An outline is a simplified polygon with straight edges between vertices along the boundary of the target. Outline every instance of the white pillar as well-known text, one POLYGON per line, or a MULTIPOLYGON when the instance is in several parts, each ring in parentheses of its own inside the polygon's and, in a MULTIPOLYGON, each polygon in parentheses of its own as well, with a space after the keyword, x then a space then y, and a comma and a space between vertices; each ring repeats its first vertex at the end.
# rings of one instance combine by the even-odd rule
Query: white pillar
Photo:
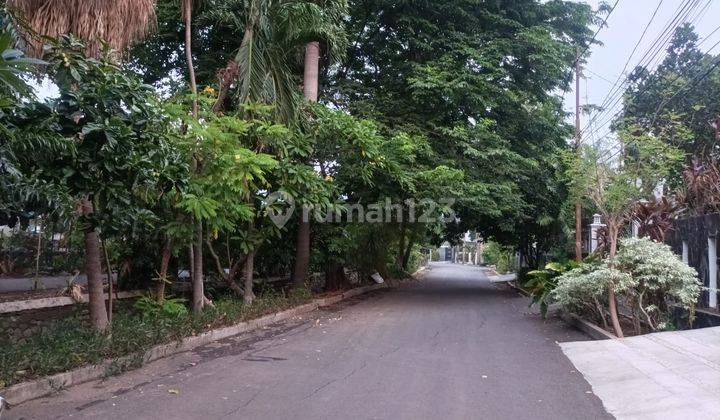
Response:
POLYGON ((682 241, 682 260, 685 264, 689 264, 689 247, 687 241, 682 241))
POLYGON ((590 247, 589 252, 591 253, 596 250, 598 246, 597 233, 599 228, 605 226, 601 221, 601 216, 598 214, 593 214, 593 222, 590 226, 590 242, 589 240, 590 247))
POLYGON ((712 308, 717 308, 717 244, 716 237, 708 237, 708 285, 709 293, 708 306, 712 308))

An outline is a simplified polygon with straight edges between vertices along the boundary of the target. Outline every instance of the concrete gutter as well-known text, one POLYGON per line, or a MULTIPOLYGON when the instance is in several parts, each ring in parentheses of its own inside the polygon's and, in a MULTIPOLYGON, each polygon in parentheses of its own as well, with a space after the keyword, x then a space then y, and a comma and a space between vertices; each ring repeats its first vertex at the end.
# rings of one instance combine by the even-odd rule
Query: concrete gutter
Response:
POLYGON ((334 296, 314 300, 310 303, 223 328, 212 330, 171 343, 158 345, 141 354, 131 355, 113 359, 109 359, 99 364, 80 367, 67 372, 16 384, 5 388, 0 389, 0 395, 11 405, 16 405, 34 399, 50 395, 63 389, 86 382, 99 379, 128 370, 139 367, 146 363, 180 353, 189 351, 206 344, 257 329, 316 310, 320 307, 326 307, 346 299, 376 290, 387 288, 387 284, 375 284, 367 286, 355 288, 334 296))

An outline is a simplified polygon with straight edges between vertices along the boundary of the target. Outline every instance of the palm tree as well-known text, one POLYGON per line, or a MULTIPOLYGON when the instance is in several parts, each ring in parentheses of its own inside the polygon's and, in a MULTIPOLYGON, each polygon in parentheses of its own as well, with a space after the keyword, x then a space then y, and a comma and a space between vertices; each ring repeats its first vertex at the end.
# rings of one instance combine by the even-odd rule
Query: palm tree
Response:
POLYGON ((113 50, 121 51, 147 36, 149 32, 153 30, 156 23, 155 16, 155 0, 78 1, 74 0, 7 0, 7 4, 22 24, 18 26, 27 44, 28 54, 38 57, 43 53, 43 36, 52 37, 72 33, 83 41, 87 48, 87 55, 97 57, 105 40, 113 50))
MULTIPOLYGON (((310 40, 305 46, 303 81, 303 91, 305 99, 310 102, 317 102, 319 85, 320 40, 325 40, 331 52, 344 51, 344 45, 346 41, 342 25, 342 19, 347 10, 347 2, 343 0, 328 0, 308 6, 305 16, 309 17, 306 28, 302 36, 310 40)), ((309 267, 311 236, 310 222, 301 216, 299 223, 296 240, 296 253, 293 274, 293 283, 296 288, 302 287, 306 281, 309 267)), ((334 55, 331 60, 339 58, 334 55)))
MULTIPOLYGON (((292 70, 298 49, 309 43, 310 47, 306 47, 306 76, 303 84, 306 100, 317 101, 318 74, 320 54, 320 39, 328 46, 330 60, 336 60, 345 47, 345 38, 341 22, 347 8, 345 0, 331 0, 319 2, 290 0, 249 0, 238 15, 237 3, 232 1, 221 3, 210 14, 215 20, 242 28, 243 37, 233 62, 218 73, 221 82, 219 98, 213 109, 217 112, 221 109, 231 83, 237 83, 239 103, 257 102, 274 105, 277 120, 288 125, 293 125, 300 102, 297 92, 297 83, 292 70)), ((292 277, 304 283, 309 264, 310 234, 309 224, 301 222, 297 245, 295 273, 304 273, 292 277)), ((254 251, 246 259, 246 284, 252 273, 254 251)))

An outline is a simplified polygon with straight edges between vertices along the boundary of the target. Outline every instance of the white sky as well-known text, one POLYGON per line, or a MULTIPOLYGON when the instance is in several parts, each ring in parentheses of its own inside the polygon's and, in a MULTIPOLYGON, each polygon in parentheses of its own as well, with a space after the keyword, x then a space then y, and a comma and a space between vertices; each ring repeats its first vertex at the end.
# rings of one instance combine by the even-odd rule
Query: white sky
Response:
MULTIPOLYGON (((621 0, 607 21, 607 26, 600 31, 597 38, 604 44, 591 47, 591 55, 587 60, 581 81, 581 104, 587 103, 597 105, 601 104, 621 72, 656 8, 660 5, 658 12, 632 58, 625 73, 631 72, 658 37, 666 26, 674 18, 682 0, 621 0)), ((720 24, 717 18, 720 14, 720 0, 701 0, 690 15, 688 20, 693 21, 701 42, 700 49, 707 52, 716 42, 720 41, 720 29, 705 40, 720 24)), ((583 142, 596 140, 608 131, 607 124, 602 126, 598 125, 621 108, 621 100, 612 111, 597 118, 595 126, 583 133, 583 142)), ((567 119, 574 121, 575 97, 574 90, 565 93, 565 110, 573 115, 567 119)), ((663 59, 668 43, 664 43, 662 51, 652 62, 654 67, 663 59)), ((585 128, 589 118, 585 115, 581 115, 581 128, 585 128)), ((595 10, 598 6, 600 0, 586 0, 595 10)), ((720 44, 711 51, 715 54, 720 53, 720 44)), ((612 5, 615 0, 605 0, 612 5)))

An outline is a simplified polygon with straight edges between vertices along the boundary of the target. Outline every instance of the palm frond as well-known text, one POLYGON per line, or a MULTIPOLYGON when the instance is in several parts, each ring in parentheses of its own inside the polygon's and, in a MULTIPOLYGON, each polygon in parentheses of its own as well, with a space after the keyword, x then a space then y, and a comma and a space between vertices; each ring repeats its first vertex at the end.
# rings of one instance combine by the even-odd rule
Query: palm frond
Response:
POLYGON ((64 34, 73 34, 84 41, 87 47, 87 53, 91 56, 99 56, 103 40, 114 50, 121 51, 143 38, 155 28, 155 0, 150 0, 8 0, 7 5, 24 25, 20 29, 28 45, 28 54, 37 57, 42 56, 44 43, 43 37, 57 37, 64 34))

